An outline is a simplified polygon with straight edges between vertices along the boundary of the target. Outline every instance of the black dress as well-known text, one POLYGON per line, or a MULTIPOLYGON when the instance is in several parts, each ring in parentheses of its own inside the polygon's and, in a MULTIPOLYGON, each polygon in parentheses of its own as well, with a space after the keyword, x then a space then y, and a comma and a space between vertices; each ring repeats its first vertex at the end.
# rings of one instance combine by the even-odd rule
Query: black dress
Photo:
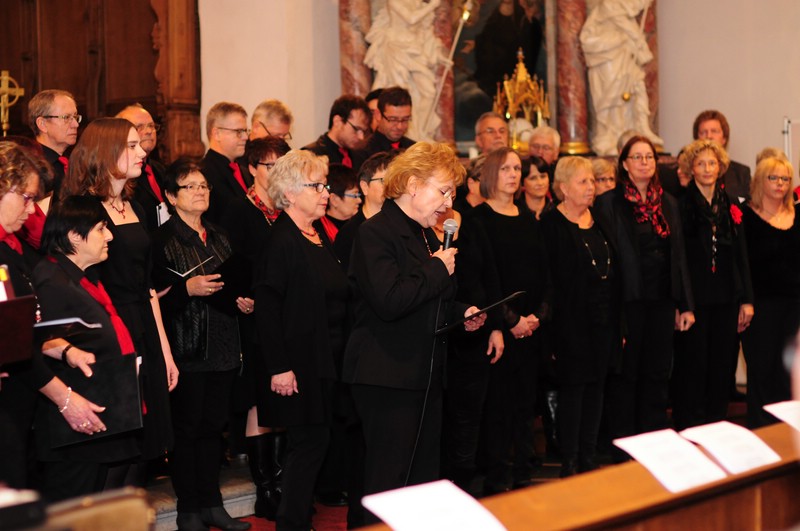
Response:
POLYGON ((140 371, 143 399, 146 411, 143 417, 144 426, 141 443, 142 456, 146 459, 152 459, 162 455, 171 449, 173 442, 168 385, 164 358, 154 316, 152 310, 149 291, 151 287, 150 274, 152 266, 150 238, 143 223, 144 213, 138 203, 132 201, 131 205, 138 218, 137 222, 116 225, 107 216, 107 226, 115 238, 109 244, 108 259, 99 265, 100 277, 119 314, 130 332, 137 354, 143 358, 140 371))
POLYGON ((744 353, 747 364, 747 410, 748 426, 754 428, 773 423, 777 420, 762 409, 764 404, 791 399, 790 377, 783 360, 784 347, 795 334, 800 324, 800 207, 795 205, 794 223, 789 229, 783 230, 774 227, 765 221, 748 206, 743 207, 743 223, 747 239, 754 297, 754 316, 749 327, 742 335, 744 353))

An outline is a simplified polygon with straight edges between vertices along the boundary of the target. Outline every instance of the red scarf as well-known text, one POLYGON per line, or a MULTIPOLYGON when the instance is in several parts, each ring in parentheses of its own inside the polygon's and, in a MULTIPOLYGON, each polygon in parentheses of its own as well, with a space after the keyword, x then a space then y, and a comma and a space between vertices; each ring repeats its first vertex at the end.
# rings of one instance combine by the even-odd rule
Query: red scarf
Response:
POLYGON ((133 354, 135 350, 132 339, 126 326, 118 314, 109 296, 99 280, 96 286, 84 276, 80 281, 80 285, 102 306, 108 314, 114 328, 121 351, 123 355, 133 354))
POLYGON ((15 233, 8 233, 0 225, 0 242, 3 242, 19 254, 22 255, 22 247, 20 242, 15 233))
POLYGON ((325 215, 320 218, 320 221, 331 243, 334 242, 339 230, 333 222, 325 215))
POLYGON ((349 152, 346 148, 339 146, 338 149, 343 158, 341 163, 342 165, 352 169, 353 165, 352 164, 352 160, 350 156, 349 152))
POLYGON ((635 221, 638 223, 650 222, 656 234, 663 239, 670 235, 670 228, 663 213, 662 204, 662 199, 663 191, 660 185, 656 184, 651 181, 648 186, 644 203, 639 192, 632 182, 626 181, 624 189, 624 195, 625 199, 632 203, 635 221))
POLYGON ((281 209, 270 209, 261 199, 257 194, 254 186, 251 186, 247 193, 248 198, 250 198, 253 203, 264 215, 269 225, 273 224, 281 212, 281 209))

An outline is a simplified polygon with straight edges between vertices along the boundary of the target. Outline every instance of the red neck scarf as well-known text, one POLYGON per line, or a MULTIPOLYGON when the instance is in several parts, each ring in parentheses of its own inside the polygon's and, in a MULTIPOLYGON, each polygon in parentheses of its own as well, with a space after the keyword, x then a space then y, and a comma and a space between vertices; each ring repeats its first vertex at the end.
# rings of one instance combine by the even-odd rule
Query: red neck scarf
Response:
POLYGON ((67 157, 63 156, 59 156, 58 159, 61 164, 62 164, 64 171, 65 175, 66 174, 68 173, 69 161, 67 157))
POLYGON ((645 201, 641 202, 641 195, 632 182, 626 181, 624 189, 624 195, 625 199, 632 203, 635 221, 638 223, 650 222, 656 234, 663 239, 670 235, 670 228, 663 213, 662 204, 662 199, 663 191, 660 185, 656 184, 651 181, 648 185, 645 201))
POLYGON ((399 150, 400 148, 400 141, 396 141, 398 142, 392 142, 391 145, 394 150, 399 150))
POLYGON ((132 339, 126 326, 118 314, 109 296, 99 280, 96 286, 84 276, 80 281, 80 285, 102 306, 108 314, 114 328, 121 351, 123 355, 133 354, 135 350, 132 339))
POLYGON ((7 233, 0 225, 0 241, 8 245, 8 246, 22 256, 22 247, 20 242, 15 233, 7 233))
POLYGON ((320 221, 331 243, 334 242, 339 230, 333 222, 325 215, 320 218, 320 221))
POLYGON ((150 164, 145 164, 145 170, 147 177, 147 179, 151 189, 155 195, 159 202, 163 203, 164 201, 162 193, 150 164))
POLYGON ((341 163, 342 165, 352 169, 353 165, 349 152, 346 148, 339 146, 338 149, 343 158, 341 163))
POLYGON ((228 164, 232 171, 235 179, 244 191, 247 192, 247 187, 245 183, 239 166, 235 161, 228 164))
POLYGON ((253 203, 264 215, 269 225, 273 224, 281 212, 281 209, 270 209, 261 199, 257 194, 255 190, 255 186, 251 186, 247 193, 248 197, 253 203))

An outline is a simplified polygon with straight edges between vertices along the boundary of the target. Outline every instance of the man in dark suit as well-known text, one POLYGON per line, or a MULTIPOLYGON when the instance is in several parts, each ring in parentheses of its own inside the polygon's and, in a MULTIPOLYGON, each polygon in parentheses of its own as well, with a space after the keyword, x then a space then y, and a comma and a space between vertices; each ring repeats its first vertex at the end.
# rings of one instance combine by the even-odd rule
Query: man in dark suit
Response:
POLYGON ((377 128, 367 143, 366 147, 360 152, 360 160, 365 160, 375 153, 383 151, 397 151, 406 149, 416 142, 405 136, 411 119, 412 109, 411 97, 408 91, 400 87, 391 87, 383 90, 378 99, 379 118, 377 128))
POLYGON ((206 130, 209 141, 209 148, 202 162, 202 172, 211 186, 210 203, 206 217, 217 224, 229 202, 239 197, 245 198, 248 189, 252 184, 252 178, 248 172, 242 172, 240 167, 235 161, 244 154, 246 144, 250 131, 247 127, 247 113, 241 105, 228 102, 219 102, 209 109, 206 121, 206 130))
POLYGON ((331 163, 339 163, 349 168, 360 167, 360 163, 355 161, 355 151, 364 145, 371 132, 371 115, 368 105, 363 98, 352 95, 343 95, 335 100, 329 114, 328 132, 323 134, 314 142, 302 148, 308 150, 318 155, 326 155, 331 163))
POLYGON ((141 104, 137 103, 126 107, 119 112, 116 117, 126 119, 132 123, 140 136, 140 145, 147 155, 143 167, 143 172, 136 185, 134 192, 134 198, 144 208, 145 214, 144 221, 148 232, 152 232, 169 218, 163 194, 163 179, 165 171, 164 165, 153 157, 152 154, 157 144, 157 135, 160 125, 155 123, 150 113, 141 104))
MULTIPOLYGON (((705 110, 696 117, 693 126, 693 139, 707 139, 717 142, 727 150, 730 128, 726 117, 720 112, 716 110, 705 110)), ((750 190, 751 172, 749 167, 738 162, 730 160, 730 165, 725 173, 720 178, 724 184, 726 193, 733 204, 740 204, 750 199, 750 190)))
POLYGON ((37 142, 41 145, 45 158, 52 168, 54 179, 52 185, 55 200, 68 167, 68 160, 64 153, 77 142, 79 124, 82 118, 78 113, 75 100, 71 93, 63 90, 52 89, 41 91, 32 98, 28 105, 29 124, 35 136, 37 142))

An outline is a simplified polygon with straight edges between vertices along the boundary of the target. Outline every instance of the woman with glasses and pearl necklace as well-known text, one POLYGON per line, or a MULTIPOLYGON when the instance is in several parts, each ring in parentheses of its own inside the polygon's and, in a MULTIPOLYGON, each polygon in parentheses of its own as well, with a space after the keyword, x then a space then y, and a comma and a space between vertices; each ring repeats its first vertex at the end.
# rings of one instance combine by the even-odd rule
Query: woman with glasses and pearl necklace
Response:
POLYGON ((555 209, 543 215, 541 225, 549 258, 552 283, 552 331, 558 393, 558 438, 562 461, 561 478, 596 469, 595 455, 603 402, 604 385, 610 358, 619 356, 621 345, 619 326, 620 309, 618 264, 606 230, 596 221, 591 206, 595 197, 595 187, 591 161, 580 157, 567 157, 559 160, 555 170, 555 189, 563 199, 555 209))
MULTIPOLYGON (((694 304, 688 272, 680 213, 677 201, 662 189, 657 174, 655 146, 647 137, 633 136, 624 146, 618 159, 618 186, 597 198, 594 213, 596 218, 607 231, 608 241, 617 258, 618 271, 621 278, 625 340, 622 357, 612 363, 606 392, 609 404, 609 426, 612 437, 617 438, 665 428, 669 425, 667 416, 669 380, 672 364, 674 330, 687 331, 694 322, 694 304)), ((625 460, 624 454, 616 454, 614 459, 625 460)))
POLYGON ((754 298, 754 315, 747 330, 742 334, 743 350, 747 364, 747 427, 755 428, 776 422, 775 418, 762 409, 765 404, 791 399, 789 376, 784 359, 784 350, 789 339, 795 334, 800 323, 800 213, 792 198, 793 165, 784 157, 768 157, 758 163, 751 184, 751 200, 744 206, 742 223, 746 235, 754 298))

